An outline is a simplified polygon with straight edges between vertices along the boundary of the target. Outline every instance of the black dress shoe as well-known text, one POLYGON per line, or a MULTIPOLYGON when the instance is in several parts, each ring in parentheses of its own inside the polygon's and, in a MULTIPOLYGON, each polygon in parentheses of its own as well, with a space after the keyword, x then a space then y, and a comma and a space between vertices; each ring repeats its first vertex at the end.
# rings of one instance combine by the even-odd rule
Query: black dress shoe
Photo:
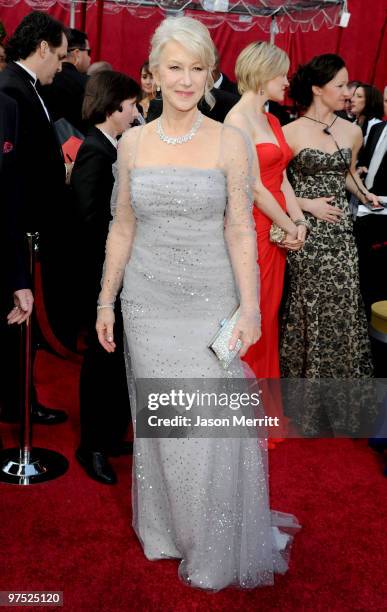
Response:
POLYGON ((117 457, 123 455, 129 455, 133 454, 133 442, 131 441, 123 441, 119 443, 108 449, 107 454, 112 457, 117 457))
POLYGON ((47 408, 35 402, 32 406, 31 414, 32 422, 38 424, 52 425, 62 423, 66 421, 68 417, 67 413, 62 410, 47 408))
POLYGON ((99 482, 111 485, 117 482, 116 476, 105 454, 100 452, 88 451, 79 448, 76 452, 76 458, 90 477, 99 482))

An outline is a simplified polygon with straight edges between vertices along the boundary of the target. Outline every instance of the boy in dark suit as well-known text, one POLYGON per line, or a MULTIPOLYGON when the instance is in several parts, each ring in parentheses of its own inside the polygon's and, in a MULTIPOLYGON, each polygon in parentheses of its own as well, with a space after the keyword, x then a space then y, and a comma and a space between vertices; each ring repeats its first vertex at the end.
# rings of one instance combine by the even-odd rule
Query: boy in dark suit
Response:
POLYGON ((81 438, 76 457, 90 477, 104 484, 115 484, 116 477, 107 457, 129 452, 131 446, 122 442, 131 417, 124 358, 122 313, 118 303, 115 309, 115 335, 118 349, 112 354, 107 353, 99 343, 95 329, 97 302, 101 287, 102 268, 105 256, 105 245, 111 218, 110 203, 114 180, 112 166, 117 158, 117 137, 132 124, 137 115, 136 101, 141 92, 137 83, 125 75, 114 71, 103 71, 91 76, 87 85, 82 114, 91 126, 77 156, 71 179, 71 183, 76 201, 77 217, 77 227, 79 234, 79 255, 77 259, 77 270, 80 277, 78 306, 87 335, 86 339, 87 345, 80 377, 80 404, 81 438))

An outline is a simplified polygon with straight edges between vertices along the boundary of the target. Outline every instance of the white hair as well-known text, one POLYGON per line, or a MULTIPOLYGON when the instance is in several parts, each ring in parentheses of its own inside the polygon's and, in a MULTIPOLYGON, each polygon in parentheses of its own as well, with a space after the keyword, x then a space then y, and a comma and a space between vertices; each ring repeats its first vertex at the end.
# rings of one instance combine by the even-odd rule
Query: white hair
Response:
POLYGON ((208 29, 198 20, 188 17, 171 17, 164 19, 155 31, 151 40, 151 49, 149 57, 149 66, 151 71, 158 68, 161 53, 166 44, 171 41, 179 43, 188 51, 198 58, 205 68, 208 69, 208 75, 205 87, 204 98, 211 109, 215 103, 215 99, 210 92, 214 83, 212 75, 212 71, 216 63, 215 48, 208 29))

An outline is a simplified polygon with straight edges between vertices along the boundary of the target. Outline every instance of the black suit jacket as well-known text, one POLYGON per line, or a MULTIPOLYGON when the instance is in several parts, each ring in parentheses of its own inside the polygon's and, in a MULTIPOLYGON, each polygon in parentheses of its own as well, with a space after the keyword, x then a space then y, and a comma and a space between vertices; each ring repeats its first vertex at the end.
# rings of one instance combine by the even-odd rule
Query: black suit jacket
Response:
POLYGON ((223 77, 222 81, 219 88, 220 89, 224 91, 228 92, 239 97, 239 94, 237 84, 229 79, 224 73, 222 73, 223 77))
MULTIPOLYGON (((219 122, 223 122, 226 116, 231 109, 238 101, 239 97, 226 91, 214 88, 210 91, 215 99, 215 104, 213 108, 210 108, 204 99, 199 102, 198 107, 203 114, 219 122)), ((150 101, 147 117, 147 124, 161 115, 163 107, 162 98, 158 97, 150 101)))
POLYGON ((17 152, 18 182, 21 200, 20 213, 20 221, 23 232, 39 232, 39 257, 41 266, 43 295, 47 314, 55 335, 70 346, 72 330, 69 329, 73 310, 71 306, 76 290, 68 273, 69 261, 72 254, 71 247, 71 215, 65 189, 65 166, 61 148, 52 121, 47 115, 33 85, 33 78, 20 66, 12 61, 0 75, 0 91, 6 94, 17 102, 19 117, 19 126, 16 147, 17 152))
POLYGON ((54 121, 63 117, 83 134, 87 132, 87 126, 82 119, 82 107, 85 89, 88 78, 86 74, 80 73, 74 65, 65 61, 62 65, 62 71, 57 73, 52 84, 40 88, 40 92, 54 121))
MULTIPOLYGON (((359 159, 359 165, 369 167, 373 155, 377 144, 385 127, 387 122, 383 121, 373 126, 369 133, 366 145, 361 152, 359 159)), ((387 153, 385 153, 378 170, 375 176, 373 186, 370 190, 373 194, 387 196, 387 153)))
POLYGON ((31 76, 22 68, 12 61, 0 75, 0 91, 6 94, 17 102, 19 114, 19 126, 17 144, 17 150, 20 184, 23 202, 23 229, 30 232, 35 231, 43 232, 47 228, 51 230, 60 217, 64 204, 65 170, 63 155, 52 123, 48 119, 43 107, 34 89, 31 76))
POLYGON ((80 264, 79 271, 81 296, 77 303, 82 303, 83 308, 82 319, 91 311, 94 318, 97 297, 100 291, 101 274, 105 255, 105 245, 111 217, 110 210, 110 202, 114 181, 112 166, 117 158, 117 150, 101 131, 93 126, 89 131, 78 152, 71 178, 71 184, 75 201, 79 256, 77 260, 80 264))
POLYGON ((12 294, 16 289, 30 288, 31 282, 28 270, 27 247, 20 223, 20 213, 21 201, 19 187, 17 156, 18 126, 18 110, 17 103, 10 97, 0 92, 0 182, 1 204, 0 211, 2 236, 0 245, 1 261, 6 265, 1 265, 0 272, 2 297, 7 303, 11 298, 12 294))

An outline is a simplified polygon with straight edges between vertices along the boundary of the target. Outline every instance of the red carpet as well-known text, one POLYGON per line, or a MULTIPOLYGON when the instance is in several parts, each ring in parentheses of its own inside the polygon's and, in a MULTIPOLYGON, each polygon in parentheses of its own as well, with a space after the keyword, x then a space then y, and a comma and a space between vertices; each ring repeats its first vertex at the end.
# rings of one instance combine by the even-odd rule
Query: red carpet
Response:
MULTIPOLYGON (((230 589, 213 595, 186 587, 177 579, 177 561, 150 562, 145 559, 131 527, 130 484, 130 460, 126 458, 112 459, 119 478, 118 486, 106 487, 89 479, 72 457, 77 443, 78 421, 77 387, 79 366, 41 352, 36 371, 40 401, 49 406, 67 409, 71 417, 68 423, 53 427, 35 426, 34 445, 60 450, 72 462, 66 475, 54 481, 25 488, 11 485, 1 485, 1 555, 0 590, 64 590, 64 610, 71 612, 124 612, 129 610, 166 612, 235 610, 331 612, 385 610, 387 598, 387 479, 381 474, 381 459, 367 448, 365 441, 339 440, 286 440, 270 453, 272 506, 279 510, 295 513, 304 528, 296 538, 289 574, 276 578, 275 587, 246 592, 230 589)), ((5 447, 17 442, 17 426, 1 425, 0 431, 5 447)))

